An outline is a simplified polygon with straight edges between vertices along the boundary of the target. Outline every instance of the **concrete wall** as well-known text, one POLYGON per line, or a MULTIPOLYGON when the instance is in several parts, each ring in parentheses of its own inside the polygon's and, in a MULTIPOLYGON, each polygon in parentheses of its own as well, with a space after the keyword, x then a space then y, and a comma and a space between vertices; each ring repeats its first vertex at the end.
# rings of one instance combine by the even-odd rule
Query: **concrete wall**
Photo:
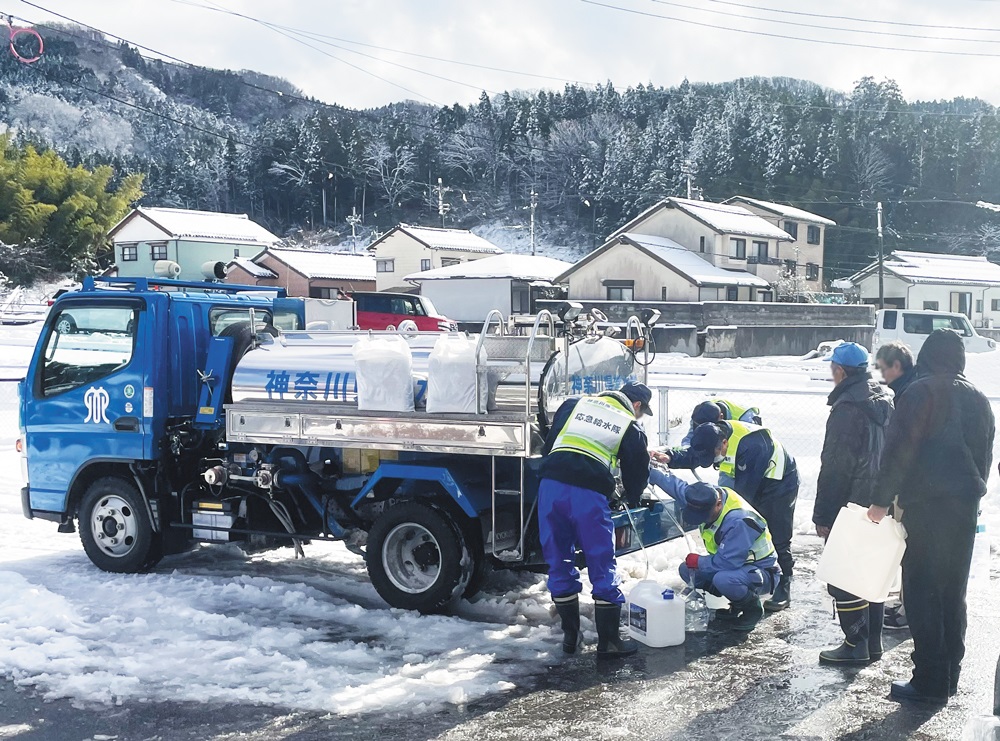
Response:
POLYGON ((741 358, 780 355, 803 355, 817 348, 821 342, 839 339, 855 342, 871 348, 873 327, 868 325, 850 326, 757 326, 709 326, 704 333, 704 357, 741 358))
POLYGON ((697 329, 694 325, 672 325, 668 326, 654 326, 652 333, 656 354, 673 353, 686 354, 693 357, 700 354, 699 341, 697 329))
POLYGON ((433 280, 423 281, 420 285, 420 294, 430 298, 437 310, 450 319, 460 322, 477 322, 481 324, 492 309, 499 309, 506 320, 511 314, 511 282, 510 278, 484 279, 465 279, 453 278, 444 280, 433 280))
POLYGON ((664 286, 669 300, 680 301, 696 301, 698 297, 698 287, 658 261, 630 245, 618 243, 570 275, 569 279, 568 296, 573 300, 584 297, 607 297, 607 290, 603 280, 634 280, 634 299, 641 302, 661 301, 664 286))
MULTIPOLYGON (((791 326, 810 325, 829 326, 874 325, 874 307, 866 305, 794 304, 790 303, 728 302, 681 303, 652 301, 637 301, 629 303, 602 301, 579 301, 586 309, 599 308, 614 322, 625 322, 630 315, 637 315, 642 308, 648 307, 660 310, 662 315, 661 323, 678 324, 690 324, 702 329, 710 325, 717 326, 723 325, 746 326, 760 325, 771 326, 778 325, 791 326)), ((539 300, 538 308, 557 309, 562 302, 539 300)))

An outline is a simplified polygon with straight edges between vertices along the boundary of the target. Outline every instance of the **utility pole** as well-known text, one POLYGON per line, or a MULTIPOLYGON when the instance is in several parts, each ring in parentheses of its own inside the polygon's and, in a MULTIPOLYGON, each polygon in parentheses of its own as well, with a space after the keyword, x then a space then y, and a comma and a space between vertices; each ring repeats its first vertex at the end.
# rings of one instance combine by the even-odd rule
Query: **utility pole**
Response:
POLYGON ((443 185, 443 180, 439 176, 437 188, 438 198, 438 212, 441 218, 441 228, 445 228, 445 215, 450 209, 450 205, 444 202, 444 193, 448 190, 443 185))
POLYGON ((692 179, 694 174, 694 169, 693 162, 686 158, 682 164, 681 173, 686 179, 686 196, 690 201, 693 197, 693 183, 692 179))
POLYGON ((350 225, 352 233, 352 254, 357 252, 356 228, 361 222, 361 218, 357 215, 355 207, 352 207, 352 213, 346 219, 347 223, 350 225))
POLYGON ((531 252, 532 256, 536 256, 535 225, 535 213, 538 203, 538 195, 533 189, 530 195, 530 234, 531 252))
POLYGON ((882 202, 877 202, 877 226, 878 248, 878 276, 879 298, 879 309, 885 309, 884 296, 884 253, 883 226, 882 219, 883 211, 882 202))

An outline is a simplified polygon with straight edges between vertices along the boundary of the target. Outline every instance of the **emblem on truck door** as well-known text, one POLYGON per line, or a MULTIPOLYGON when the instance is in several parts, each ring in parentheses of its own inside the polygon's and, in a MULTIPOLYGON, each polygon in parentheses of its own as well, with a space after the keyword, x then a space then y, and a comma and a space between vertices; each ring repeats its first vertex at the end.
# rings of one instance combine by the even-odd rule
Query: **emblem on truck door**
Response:
POLYGON ((109 404, 109 393, 102 387, 98 388, 91 388, 84 394, 84 402, 87 408, 88 413, 84 423, 105 424, 110 423, 105 413, 109 404))

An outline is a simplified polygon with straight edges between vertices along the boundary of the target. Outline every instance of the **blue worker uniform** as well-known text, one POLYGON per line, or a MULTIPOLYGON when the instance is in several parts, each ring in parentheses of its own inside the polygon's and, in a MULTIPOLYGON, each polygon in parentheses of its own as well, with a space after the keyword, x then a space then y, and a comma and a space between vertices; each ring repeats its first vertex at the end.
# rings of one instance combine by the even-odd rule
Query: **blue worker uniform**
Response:
MULTIPOLYGON (((724 597, 735 603, 747 598, 751 593, 755 596, 772 593, 777 586, 781 573, 773 547, 769 555, 753 560, 749 555, 763 532, 749 516, 750 512, 743 509, 735 509, 725 514, 714 535, 718 551, 712 555, 699 556, 698 567, 694 572, 694 586, 724 597)), ((653 469, 649 473, 650 482, 664 491, 683 508, 687 505, 685 493, 689 484, 669 472, 653 469)), ((692 572, 683 562, 679 568, 679 574, 686 583, 691 583, 692 572)), ((723 506, 729 493, 722 489, 723 506)))
MULTIPOLYGON (((762 424, 759 409, 752 407, 745 410, 737 421, 758 425, 762 424)), ((719 402, 715 402, 721 412, 721 420, 733 420, 733 413, 729 403, 723 401, 719 402)), ((692 416, 688 432, 682 440, 681 447, 686 448, 690 447, 692 437, 695 430, 699 425, 692 416)), ((727 484, 723 484, 720 476, 720 485, 727 486, 731 486, 731 482, 727 484)))
MULTIPOLYGON (((614 604, 624 604, 616 569, 614 531, 609 502, 615 496, 617 487, 613 464, 589 454, 558 446, 557 440, 570 422, 581 415, 576 409, 583 399, 575 398, 564 402, 557 411, 542 451, 538 500, 539 533, 544 557, 549 566, 548 587, 555 600, 582 592, 580 574, 575 564, 577 548, 583 551, 595 599, 614 604)), ((622 396, 616 411, 622 431, 615 457, 620 468, 626 503, 637 507, 648 482, 649 460, 645 433, 636 422, 627 398, 622 396)))

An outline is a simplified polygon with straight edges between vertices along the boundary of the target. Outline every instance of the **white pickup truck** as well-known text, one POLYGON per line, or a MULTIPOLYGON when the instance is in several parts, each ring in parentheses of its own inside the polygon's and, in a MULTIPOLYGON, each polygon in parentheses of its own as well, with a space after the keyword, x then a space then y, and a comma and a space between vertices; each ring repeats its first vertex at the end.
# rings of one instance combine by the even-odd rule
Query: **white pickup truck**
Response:
POLYGON ((916 355, 932 331, 939 329, 950 329, 962 336, 967 352, 988 352, 996 349, 996 342, 978 334, 965 315, 960 313, 950 313, 928 310, 884 309, 876 312, 875 330, 872 343, 872 353, 877 352, 880 346, 893 341, 903 341, 916 355))

